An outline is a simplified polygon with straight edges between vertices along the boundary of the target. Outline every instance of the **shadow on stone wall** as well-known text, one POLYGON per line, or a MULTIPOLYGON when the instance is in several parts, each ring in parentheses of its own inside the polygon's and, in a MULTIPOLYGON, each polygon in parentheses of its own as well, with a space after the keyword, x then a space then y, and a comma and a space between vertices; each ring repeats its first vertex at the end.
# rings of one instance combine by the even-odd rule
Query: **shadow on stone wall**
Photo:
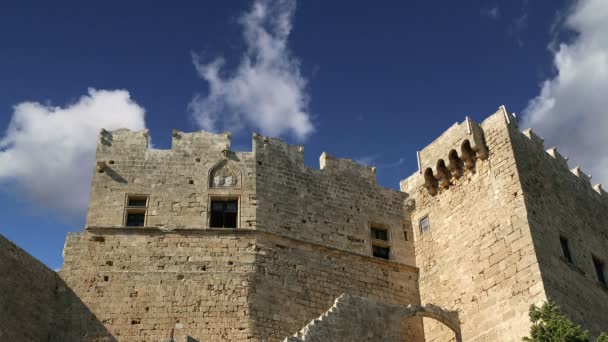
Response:
POLYGON ((107 342, 116 342, 117 340, 68 286, 57 274, 56 299, 56 307, 55 318, 52 323, 53 325, 51 330, 52 334, 50 342, 68 342, 84 341, 107 342))
POLYGON ((0 283, 0 341, 46 341, 57 342, 86 341, 114 342, 116 340, 110 333, 67 286, 57 273, 47 267, 0 234, 0 283))

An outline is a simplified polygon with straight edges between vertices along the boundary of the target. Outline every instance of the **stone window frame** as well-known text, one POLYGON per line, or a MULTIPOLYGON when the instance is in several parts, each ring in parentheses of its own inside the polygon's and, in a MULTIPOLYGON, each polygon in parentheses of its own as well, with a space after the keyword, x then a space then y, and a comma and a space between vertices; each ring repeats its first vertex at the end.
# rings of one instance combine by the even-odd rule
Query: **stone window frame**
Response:
POLYGON ((424 214, 419 220, 418 218, 418 223, 419 233, 421 236, 428 233, 430 230, 430 221, 429 216, 428 214, 424 214), (423 220, 425 220, 426 218, 427 224, 427 229, 425 230, 423 230, 422 225, 423 220))
POLYGON ((594 254, 592 254, 592 260, 595 273, 595 279, 596 281, 604 286, 608 286, 606 275, 606 265, 605 260, 601 258, 594 254))
POLYGON ((129 213, 144 213, 144 222, 143 227, 145 228, 147 224, 148 211, 150 200, 149 194, 135 193, 125 193, 125 198, 123 220, 123 227, 142 227, 142 226, 127 226, 127 220, 129 213), (145 197, 145 206, 129 206, 130 199, 141 199, 145 197))
POLYGON ((207 213, 206 226, 209 229, 241 229, 241 196, 238 194, 209 194, 208 199, 207 213), (215 227, 211 227, 211 221, 212 201, 233 201, 235 200, 237 201, 237 208, 236 227, 234 228, 215 227))
POLYGON ((561 255, 560 257, 565 261, 571 264, 574 264, 574 260, 571 247, 570 240, 564 234, 560 234, 559 236, 561 251, 561 255))
POLYGON ((373 222, 369 222, 368 227, 370 239, 370 250, 373 257, 386 260, 392 260, 393 256, 392 239, 391 229, 389 225, 373 222), (388 258, 386 259, 379 257, 375 256, 373 251, 374 247, 384 248, 388 248, 388 258), (381 230, 386 232, 387 240, 377 239, 374 237, 373 230, 381 230))

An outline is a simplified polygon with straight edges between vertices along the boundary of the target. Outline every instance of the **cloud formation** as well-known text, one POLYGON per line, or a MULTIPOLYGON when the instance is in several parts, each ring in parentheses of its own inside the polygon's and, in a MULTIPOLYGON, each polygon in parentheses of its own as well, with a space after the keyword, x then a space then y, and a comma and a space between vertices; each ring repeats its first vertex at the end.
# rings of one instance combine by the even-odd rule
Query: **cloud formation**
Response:
POLYGON ((531 127, 545 138, 546 143, 556 145, 562 154, 569 156, 572 163, 580 163, 584 172, 592 174, 594 182, 608 183, 608 110, 606 104, 606 94, 608 94, 608 2, 604 0, 579 0, 564 21, 565 29, 573 30, 577 35, 573 42, 549 45, 558 47, 553 52, 556 75, 542 83, 540 94, 530 101, 524 112, 522 127, 531 127))
POLYGON ((240 18, 239 22, 242 26, 244 40, 247 47, 236 70, 223 76, 224 59, 220 58, 205 64, 198 55, 193 55, 193 62, 200 77, 208 83, 209 91, 206 96, 196 95, 189 104, 189 109, 197 124, 203 129, 211 131, 226 130, 238 130, 246 126, 258 129, 264 134, 275 136, 290 134, 301 140, 307 137, 314 130, 308 110, 308 96, 306 90, 306 81, 300 72, 298 60, 292 56, 287 45, 296 5, 295 0, 259 0, 254 2, 252 8, 240 18))
POLYGON ((497 20, 500 18, 501 14, 500 9, 498 5, 495 5, 491 7, 486 9, 482 9, 481 13, 483 16, 493 20, 497 20))
POLYGON ((69 217, 82 217, 87 208, 89 192, 94 165, 97 138, 101 127, 110 130, 121 128, 140 130, 145 128, 144 109, 134 102, 126 90, 101 90, 89 89, 88 94, 83 96, 76 102, 63 107, 57 107, 34 102, 23 102, 14 106, 14 111, 8 129, 0 140, 0 184, 7 183, 15 184, 22 191, 40 208, 56 210, 69 217))

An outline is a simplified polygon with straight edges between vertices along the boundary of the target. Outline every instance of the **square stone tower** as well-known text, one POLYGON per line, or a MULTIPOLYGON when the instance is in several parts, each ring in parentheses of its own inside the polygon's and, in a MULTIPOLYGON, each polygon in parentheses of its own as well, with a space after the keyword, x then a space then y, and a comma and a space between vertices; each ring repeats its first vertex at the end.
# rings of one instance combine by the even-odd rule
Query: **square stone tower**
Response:
MULTIPOLYGON (((608 326, 608 289, 602 273, 608 254, 608 198, 599 185, 592 187, 587 176, 578 169, 569 170, 565 159, 554 149, 544 150, 542 140, 529 130, 523 133, 518 129, 516 117, 502 107, 479 125, 467 118, 464 122, 455 124, 433 142, 418 153, 419 171, 401 182, 401 190, 409 194, 409 213, 415 236, 416 263, 420 270, 421 303, 433 303, 459 312, 464 341, 518 341, 529 332, 528 308, 531 304, 551 300, 558 304, 567 315, 596 334, 608 326)), ((443 325, 424 319, 426 341, 447 341, 450 333, 443 325)))

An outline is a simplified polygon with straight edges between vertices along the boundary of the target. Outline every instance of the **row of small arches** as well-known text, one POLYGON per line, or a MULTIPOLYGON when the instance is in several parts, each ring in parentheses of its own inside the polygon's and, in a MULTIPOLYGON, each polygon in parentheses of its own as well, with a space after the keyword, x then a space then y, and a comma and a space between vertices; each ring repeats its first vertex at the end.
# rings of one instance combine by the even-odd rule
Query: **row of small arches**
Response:
POLYGON ((462 142, 459 155, 455 148, 448 153, 448 164, 443 159, 439 159, 436 164, 435 173, 433 172, 433 168, 427 167, 424 172, 424 186, 431 195, 435 195, 439 192, 439 188, 446 189, 450 187, 452 177, 453 178, 459 179, 467 170, 473 170, 475 167, 477 157, 475 152, 472 148, 469 140, 467 139, 462 142))

